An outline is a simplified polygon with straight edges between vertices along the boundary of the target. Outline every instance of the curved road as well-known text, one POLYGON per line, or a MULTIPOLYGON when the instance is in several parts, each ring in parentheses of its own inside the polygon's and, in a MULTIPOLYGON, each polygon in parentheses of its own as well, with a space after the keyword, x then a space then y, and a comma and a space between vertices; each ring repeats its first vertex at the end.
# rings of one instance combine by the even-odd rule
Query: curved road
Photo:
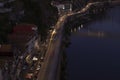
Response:
POLYGON ((82 14, 86 12, 88 9, 89 11, 90 6, 98 4, 102 4, 105 2, 96 2, 92 3, 89 3, 81 10, 77 12, 72 12, 62 16, 58 19, 58 21, 55 26, 55 30, 53 30, 53 32, 51 34, 50 41, 48 45, 48 50, 47 50, 44 62, 43 61, 42 66, 38 75, 38 80, 56 80, 55 78, 57 74, 57 71, 56 70, 58 65, 59 59, 59 54, 60 56, 59 52, 62 39, 62 34, 64 25, 67 20, 68 17, 78 14, 82 14))

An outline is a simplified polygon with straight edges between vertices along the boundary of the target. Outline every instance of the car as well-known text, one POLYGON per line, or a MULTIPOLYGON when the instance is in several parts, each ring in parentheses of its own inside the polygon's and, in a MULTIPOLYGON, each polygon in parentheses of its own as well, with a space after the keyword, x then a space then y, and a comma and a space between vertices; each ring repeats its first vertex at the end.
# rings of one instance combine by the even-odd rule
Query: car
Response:
POLYGON ((42 62, 44 61, 44 57, 42 55, 40 58, 41 63, 42 62))
POLYGON ((39 60, 38 59, 35 55, 32 60, 35 61, 39 60))
POLYGON ((26 79, 32 79, 33 77, 33 73, 27 73, 25 76, 26 79))
POLYGON ((41 64, 39 64, 36 69, 38 72, 40 70, 41 66, 41 64))

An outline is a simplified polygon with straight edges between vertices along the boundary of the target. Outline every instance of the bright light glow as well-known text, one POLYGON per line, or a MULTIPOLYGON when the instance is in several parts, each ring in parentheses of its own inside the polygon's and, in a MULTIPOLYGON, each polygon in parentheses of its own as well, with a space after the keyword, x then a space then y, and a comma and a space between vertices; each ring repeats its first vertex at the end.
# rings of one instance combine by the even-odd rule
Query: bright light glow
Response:
POLYGON ((38 40, 36 40, 34 46, 35 48, 39 49, 38 40))
POLYGON ((85 11, 85 8, 83 8, 82 11, 85 11))
POLYGON ((72 32, 73 32, 72 28, 71 31, 72 32))
POLYGON ((31 55, 28 55, 26 58, 26 62, 29 63, 31 63, 30 59, 31 57, 31 55))
POLYGON ((63 21, 63 18, 61 18, 60 21, 63 21))
POLYGON ((31 79, 33 75, 33 73, 28 73, 25 77, 29 79, 31 79))
POLYGON ((23 59, 23 56, 20 56, 20 59, 23 59))
POLYGON ((33 56, 33 60, 36 61, 39 59, 35 57, 34 58, 33 56))
POLYGON ((63 9, 65 9, 65 6, 63 6, 63 9))
POLYGON ((78 29, 80 30, 80 28, 81 30, 80 25, 78 29))
POLYGON ((37 27, 32 27, 32 30, 37 30, 37 27))
POLYGON ((42 56, 41 59, 44 59, 42 56))
POLYGON ((56 32, 55 28, 52 33, 53 34, 57 33, 56 32))
POLYGON ((83 25, 81 23, 81 28, 83 28, 83 25))
POLYGON ((71 7, 70 10, 71 11, 72 11, 71 7))

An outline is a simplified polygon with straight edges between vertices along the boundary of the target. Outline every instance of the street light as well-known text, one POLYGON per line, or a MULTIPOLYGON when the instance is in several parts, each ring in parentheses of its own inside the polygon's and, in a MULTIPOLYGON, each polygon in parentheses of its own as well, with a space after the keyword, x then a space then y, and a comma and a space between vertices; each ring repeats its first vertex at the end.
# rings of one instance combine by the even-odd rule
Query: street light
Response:
POLYGON ((52 34, 55 34, 56 33, 56 29, 54 29, 52 34))
POLYGON ((65 6, 63 6, 63 9, 65 9, 65 6))

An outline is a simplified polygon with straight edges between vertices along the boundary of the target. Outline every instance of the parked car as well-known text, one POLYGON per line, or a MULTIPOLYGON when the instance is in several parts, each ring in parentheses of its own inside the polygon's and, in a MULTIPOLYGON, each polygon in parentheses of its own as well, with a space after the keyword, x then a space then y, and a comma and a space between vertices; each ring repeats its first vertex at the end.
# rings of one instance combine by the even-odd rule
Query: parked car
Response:
POLYGON ((44 57, 42 55, 40 58, 41 63, 42 62, 44 61, 44 57))
POLYGON ((25 77, 27 79, 32 79, 33 77, 33 73, 30 72, 26 74, 25 77))
POLYGON ((41 64, 39 64, 36 69, 38 72, 40 70, 41 66, 41 64))

